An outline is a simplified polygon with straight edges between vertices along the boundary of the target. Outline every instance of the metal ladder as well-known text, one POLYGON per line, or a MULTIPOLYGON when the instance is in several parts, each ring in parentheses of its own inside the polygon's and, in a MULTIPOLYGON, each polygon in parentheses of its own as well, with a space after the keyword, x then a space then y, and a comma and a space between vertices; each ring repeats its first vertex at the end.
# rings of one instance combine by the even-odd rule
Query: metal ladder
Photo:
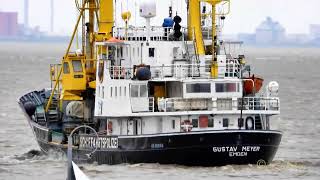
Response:
POLYGON ((255 129, 258 130, 262 130, 262 124, 260 115, 256 115, 255 118, 255 129))
POLYGON ((59 121, 58 105, 58 100, 56 99, 52 99, 52 102, 47 113, 47 118, 48 122, 54 122, 59 121))
POLYGON ((186 41, 185 42, 186 53, 187 59, 189 59, 191 63, 189 64, 193 64, 193 60, 197 65, 196 67, 192 66, 189 69, 189 73, 191 77, 195 77, 193 76, 199 77, 200 75, 200 71, 199 62, 200 64, 199 58, 197 54, 195 45, 195 41, 194 40, 192 44, 191 44, 186 41), (192 52, 194 53, 189 53, 192 52))

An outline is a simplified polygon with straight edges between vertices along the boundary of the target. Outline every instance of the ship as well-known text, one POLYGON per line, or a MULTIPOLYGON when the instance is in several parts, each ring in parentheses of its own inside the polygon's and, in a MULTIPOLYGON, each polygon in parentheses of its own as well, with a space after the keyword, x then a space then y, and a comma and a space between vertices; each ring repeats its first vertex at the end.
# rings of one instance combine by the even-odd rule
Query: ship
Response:
POLYGON ((230 11, 230 0, 187 0, 187 19, 183 19, 177 12, 174 16, 172 5, 168 5, 168 16, 156 26, 149 23, 157 14, 156 2, 151 0, 140 1, 138 12, 144 21, 141 27, 130 23, 131 11, 116 12, 117 1, 111 0, 84 0, 75 1, 79 14, 69 45, 60 63, 50 65, 50 77, 51 87, 32 91, 20 97, 18 103, 26 117, 41 151, 48 153, 54 151, 67 152, 68 143, 72 148, 74 162, 99 163, 97 164, 144 163, 177 164, 192 166, 219 166, 233 164, 251 164, 266 165, 272 162, 281 141, 282 133, 272 125, 277 122, 280 112, 279 85, 275 80, 264 84, 262 76, 253 73, 242 50, 242 42, 226 41, 221 38, 223 22, 230 11), (81 48, 72 51, 72 45, 80 31, 81 48), (117 13, 121 13, 121 19, 117 20, 117 13), (181 22, 187 22, 187 26, 183 27, 181 22))

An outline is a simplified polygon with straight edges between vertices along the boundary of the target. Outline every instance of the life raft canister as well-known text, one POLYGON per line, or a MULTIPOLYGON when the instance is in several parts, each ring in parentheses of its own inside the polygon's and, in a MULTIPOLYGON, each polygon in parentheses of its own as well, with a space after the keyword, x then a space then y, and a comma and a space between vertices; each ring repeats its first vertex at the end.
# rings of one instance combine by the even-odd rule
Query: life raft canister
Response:
POLYGON ((181 130, 184 132, 190 132, 192 130, 193 126, 190 120, 185 120, 181 122, 181 130))

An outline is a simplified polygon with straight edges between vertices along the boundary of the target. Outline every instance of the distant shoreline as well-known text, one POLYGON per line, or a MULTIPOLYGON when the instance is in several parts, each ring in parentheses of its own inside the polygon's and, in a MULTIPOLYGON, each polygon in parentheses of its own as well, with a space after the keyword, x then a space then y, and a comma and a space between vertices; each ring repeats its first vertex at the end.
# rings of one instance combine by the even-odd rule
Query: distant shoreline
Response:
MULTIPOLYGON (((68 44, 70 40, 69 37, 62 37, 64 38, 56 39, 52 38, 48 39, 36 39, 32 40, 14 39, 15 40, 9 39, 0 39, 0 44, 10 44, 14 43, 25 44, 43 44, 41 43, 48 44, 68 44)), ((243 46, 243 48, 261 48, 261 49, 278 48, 284 49, 291 48, 320 48, 320 45, 308 45, 310 44, 304 45, 292 45, 288 44, 280 45, 266 45, 248 44, 244 43, 243 46)))

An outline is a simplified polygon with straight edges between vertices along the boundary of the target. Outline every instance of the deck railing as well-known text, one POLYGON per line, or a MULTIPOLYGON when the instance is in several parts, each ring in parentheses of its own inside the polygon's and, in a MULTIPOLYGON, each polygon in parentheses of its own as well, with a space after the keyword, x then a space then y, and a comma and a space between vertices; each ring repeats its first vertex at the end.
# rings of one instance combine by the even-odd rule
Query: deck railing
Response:
POLYGON ((52 89, 54 85, 58 80, 57 90, 60 91, 60 87, 61 89, 60 85, 62 78, 63 77, 59 76, 59 72, 61 69, 61 64, 50 64, 50 75, 51 85, 51 89, 52 89))
POLYGON ((279 98, 275 97, 246 97, 244 98, 239 98, 238 101, 238 110, 261 110, 266 111, 270 110, 275 111, 279 111, 280 109, 280 102, 279 98), (242 104, 243 101, 243 106, 242 104))
POLYGON ((243 100, 240 98, 211 98, 158 98, 158 110, 161 112, 166 112, 189 111, 217 111, 215 112, 224 111, 234 111, 236 112, 241 110, 246 111, 253 111, 278 112, 280 109, 280 105, 279 98, 273 97, 244 97, 243 100), (243 101, 243 106, 241 105, 243 101))
MULTIPOLYGON (((152 66, 150 67, 151 75, 151 79, 161 79, 176 78, 174 79, 202 78, 211 79, 212 77, 210 72, 211 70, 211 65, 202 65, 202 66, 198 64, 172 64, 170 65, 152 66)), ((134 76, 135 72, 134 72, 133 68, 126 67, 120 66, 112 66, 108 68, 110 73, 110 78, 113 79, 132 79, 136 76, 134 76)), ((225 72, 224 77, 230 77, 235 78, 240 77, 241 70, 239 65, 235 63, 227 63, 225 67, 225 72)))
MULTIPOLYGON (((114 29, 113 36, 118 38, 119 39, 123 40, 136 41, 146 41, 147 28, 145 27, 132 27, 124 28, 126 27, 122 27, 114 29)), ((170 41, 175 40, 172 34, 174 33, 174 29, 172 27, 152 26, 151 27, 149 32, 150 40, 153 41, 170 41)), ((182 35, 180 40, 184 41, 185 39, 184 35, 187 31, 187 29, 183 27, 181 29, 182 35)))

